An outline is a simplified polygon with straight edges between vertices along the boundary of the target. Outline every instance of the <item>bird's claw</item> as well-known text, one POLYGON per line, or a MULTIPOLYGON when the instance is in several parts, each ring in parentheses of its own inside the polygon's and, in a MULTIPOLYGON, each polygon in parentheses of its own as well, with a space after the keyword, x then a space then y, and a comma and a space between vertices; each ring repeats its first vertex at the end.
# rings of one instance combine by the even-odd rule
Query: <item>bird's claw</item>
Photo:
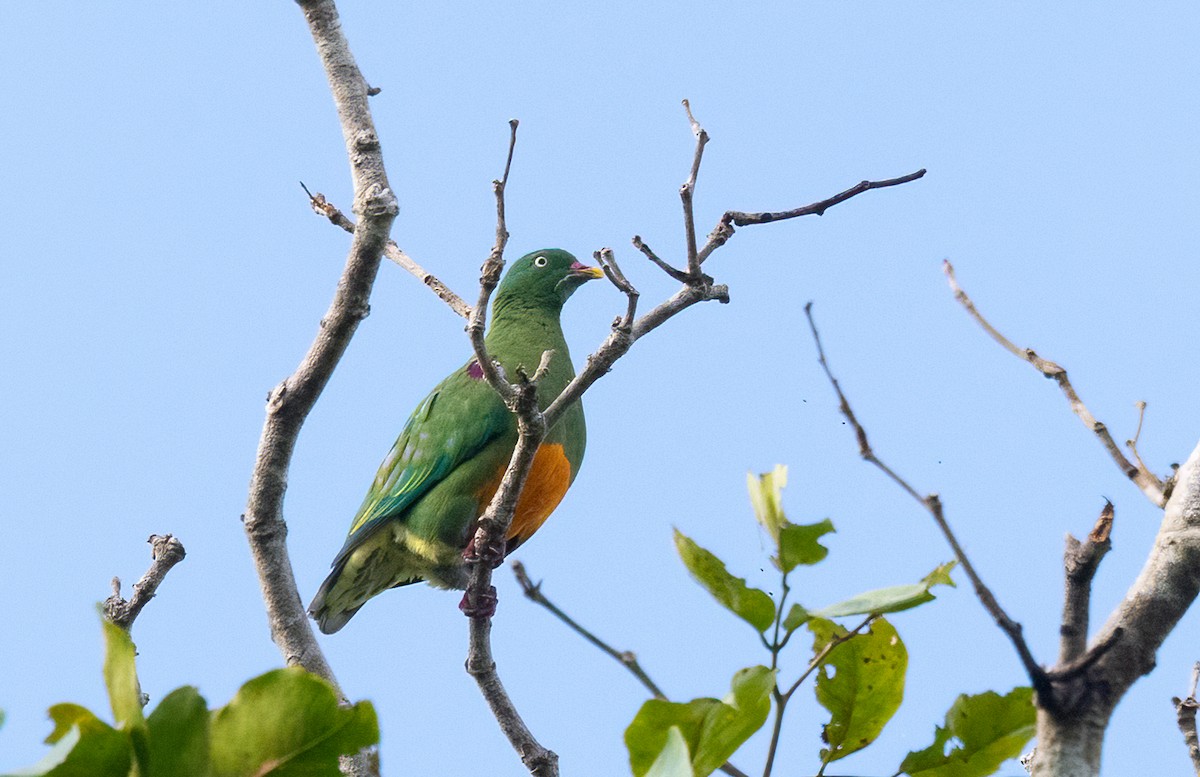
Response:
POLYGON ((507 553, 507 542, 502 538, 493 542, 481 543, 476 543, 477 535, 473 535, 462 555, 465 562, 470 563, 487 563, 493 570, 502 564, 507 553))
POLYGON ((498 601, 497 592, 495 586, 489 586, 487 591, 478 593, 476 602, 472 604, 470 591, 465 592, 458 608, 468 617, 477 618, 491 618, 495 613, 498 601))

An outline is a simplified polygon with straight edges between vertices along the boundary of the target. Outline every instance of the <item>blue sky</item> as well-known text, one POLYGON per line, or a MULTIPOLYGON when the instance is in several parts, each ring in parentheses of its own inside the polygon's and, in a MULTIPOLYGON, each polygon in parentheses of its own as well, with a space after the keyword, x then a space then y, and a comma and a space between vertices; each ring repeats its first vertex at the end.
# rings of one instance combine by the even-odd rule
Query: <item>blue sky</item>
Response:
MULTIPOLYGON (((616 3, 575 8, 547 2, 476 5, 343 3, 343 23, 368 81, 384 90, 371 103, 401 210, 395 240, 460 293, 469 296, 495 227, 490 182, 501 171, 509 117, 522 120, 508 203, 511 256, 556 245, 582 256, 611 245, 648 305, 674 289, 628 245, 639 233, 665 257, 683 254, 678 194, 693 148, 679 100, 686 96, 711 135, 696 197, 700 230, 726 210, 786 209, 820 199, 859 181, 929 168, 924 181, 859 197, 818 217, 744 229, 705 266, 731 289, 732 304, 693 309, 646 339, 586 396, 590 449, 569 499, 519 556, 559 604, 621 648, 631 649, 673 698, 723 695, 735 670, 766 660, 753 634, 692 583, 671 549, 675 525, 763 587, 774 585, 744 491, 745 471, 791 466, 786 506, 793 521, 834 520, 830 560, 798 580, 797 597, 816 607, 868 588, 917 580, 951 555, 926 514, 857 457, 804 327, 803 303, 813 299, 831 361, 880 454, 922 490, 937 491, 975 563, 1046 663, 1056 654, 1063 534, 1087 532, 1107 496, 1116 504, 1115 546, 1096 579, 1093 621, 1099 625, 1139 570, 1161 515, 1116 470, 1052 385, 990 342, 953 302, 939 267, 949 257, 982 310, 1014 339, 1067 366, 1083 398, 1121 441, 1134 432, 1137 399, 1149 402, 1141 451, 1157 472, 1186 457, 1198 438, 1194 402, 1200 367, 1186 335, 1197 326, 1198 98, 1200 11, 1189 4, 831 3, 616 3)), ((66 699, 105 709, 95 608, 115 574, 132 583, 148 565, 147 535, 173 531, 189 551, 135 626, 143 686, 153 699, 192 683, 217 707, 246 679, 278 665, 239 521, 268 389, 294 369, 324 312, 343 261, 348 237, 310 213, 298 180, 348 208, 351 198, 342 138, 302 15, 292 3, 112 6, 50 2, 9 7, 0 37, 0 64, 9 75, 0 120, 0 207, 9 221, 0 239, 0 473, 0 584, 6 592, 0 770, 31 763, 44 752, 45 707, 66 699)), ((469 352, 460 321, 407 274, 385 263, 365 323, 299 439, 286 504, 291 554, 305 598, 319 585, 373 474, 413 405, 469 352)), ((388 773, 467 775, 482 756, 494 775, 523 774, 463 668, 466 626, 453 594, 416 587, 383 595, 323 646, 348 694, 377 704, 388 773)), ((625 672, 521 597, 503 568, 495 643, 504 679, 531 726, 572 775, 612 775, 627 769, 621 734, 646 694, 625 672)), ((1016 655, 964 586, 894 620, 911 653, 906 701, 878 743, 834 772, 890 775, 906 751, 925 746, 955 695, 1024 683, 1016 655)), ((1103 756, 1106 773, 1182 773, 1188 765, 1169 699, 1186 691, 1200 627, 1188 616, 1116 712, 1103 756)), ((613 289, 593 283, 572 298, 564 323, 577 363, 600 341, 623 301, 613 289)), ((780 773, 816 771, 821 711, 802 690, 786 720, 780 773)), ((735 759, 744 770, 760 770, 767 737, 759 736, 735 759)), ((785 676, 805 663, 800 650, 784 663, 785 676)))

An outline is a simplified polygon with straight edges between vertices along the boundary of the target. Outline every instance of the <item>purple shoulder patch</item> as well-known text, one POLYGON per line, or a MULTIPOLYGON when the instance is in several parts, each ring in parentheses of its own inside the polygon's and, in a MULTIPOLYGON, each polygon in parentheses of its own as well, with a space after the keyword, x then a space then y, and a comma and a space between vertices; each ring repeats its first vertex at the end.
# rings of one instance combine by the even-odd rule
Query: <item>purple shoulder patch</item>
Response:
POLYGON ((466 371, 469 377, 476 380, 481 380, 484 376, 482 368, 478 361, 479 360, 472 360, 469 364, 466 371))

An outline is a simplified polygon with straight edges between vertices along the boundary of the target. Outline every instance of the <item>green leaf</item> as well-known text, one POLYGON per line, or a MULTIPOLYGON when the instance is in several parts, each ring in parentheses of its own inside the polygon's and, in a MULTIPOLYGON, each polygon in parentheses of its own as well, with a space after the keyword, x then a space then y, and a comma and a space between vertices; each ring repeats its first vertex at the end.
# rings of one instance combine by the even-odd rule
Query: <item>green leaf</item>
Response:
POLYGON ((745 579, 735 577, 727 571, 725 564, 713 554, 698 545, 676 529, 674 533, 676 547, 684 564, 696 579, 724 606, 763 633, 774 624, 776 606, 770 596, 762 590, 747 586, 745 579))
POLYGON ((51 751, 35 765, 12 773, 7 777, 127 777, 132 764, 131 742, 128 734, 110 727, 85 708, 71 703, 51 706, 49 713, 55 725, 46 742, 53 745, 51 751))
POLYGON ((776 565, 782 572, 787 573, 799 565, 813 565, 823 560, 828 554, 829 550, 818 541, 821 536, 836 531, 829 518, 815 524, 801 525, 784 521, 781 526, 778 541, 779 550, 777 558, 773 559, 776 565))
POLYGON ((785 635, 789 635, 798 628, 808 622, 813 616, 801 605, 797 603, 792 605, 787 616, 784 619, 782 625, 785 631, 785 635))
POLYGON ((993 774, 1007 760, 1018 757, 1037 730, 1032 688, 1018 687, 1003 697, 993 691, 975 695, 960 695, 947 713, 944 727, 936 727, 933 744, 923 750, 909 753, 901 763, 900 771, 915 777, 982 777, 993 774), (959 743, 947 753, 945 748, 952 738, 959 743))
POLYGON ((646 773, 646 777, 695 777, 691 765, 691 760, 686 741, 678 727, 672 726, 668 732, 665 745, 659 755, 646 773))
POLYGON ((338 756, 351 754, 378 741, 378 724, 373 706, 366 701, 341 709, 332 687, 323 680, 296 667, 269 672, 246 683, 229 704, 214 713, 211 725, 211 764, 214 777, 241 777, 248 774, 257 777, 339 777, 338 756))
POLYGON ((955 585, 949 574, 957 562, 951 561, 936 568, 919 583, 888 587, 865 592, 843 601, 813 612, 814 616, 829 618, 873 613, 878 614, 902 611, 930 601, 936 598, 929 590, 933 585, 955 585))
POLYGON ((130 728, 144 726, 141 691, 137 676, 135 659, 136 651, 128 633, 108 620, 101 618, 106 648, 103 672, 115 721, 119 725, 126 725, 130 728))
POLYGON ((740 670, 733 678, 730 692, 724 700, 705 698, 679 703, 651 700, 644 704, 624 734, 634 777, 647 776, 667 746, 671 729, 680 731, 691 757, 691 768, 696 777, 705 777, 723 765, 749 737, 764 724, 770 712, 770 693, 775 685, 775 672, 762 665, 740 670))
MULTIPOLYGON (((834 647, 821 665, 816 682, 817 701, 831 713, 831 721, 824 726, 822 737, 828 747, 820 751, 824 763, 837 760, 866 747, 877 738, 902 701, 907 663, 907 652, 896 631, 886 620, 879 618, 873 623, 869 632, 861 633, 834 647)), ((844 628, 828 620, 814 617, 807 625, 814 635, 814 652, 819 652, 836 639, 848 634, 844 628)))
POLYGON ((758 521, 779 546, 781 529, 786 520, 782 507, 782 489, 787 485, 787 467, 783 465, 776 465, 773 471, 756 476, 751 473, 747 473, 747 484, 751 502, 758 521))
POLYGON ((635 777, 643 777, 647 775, 668 743, 668 735, 671 730, 679 730, 688 745, 698 742, 701 730, 711 711, 724 705, 717 699, 702 698, 686 703, 678 703, 655 699, 645 702, 625 732, 625 742, 630 755, 631 769, 635 777))
POLYGON ((149 752, 149 774, 142 777, 171 777, 175 775, 187 775, 191 777, 204 777, 210 773, 209 741, 210 717, 205 701, 194 687, 186 686, 175 690, 162 699, 147 719, 149 752))

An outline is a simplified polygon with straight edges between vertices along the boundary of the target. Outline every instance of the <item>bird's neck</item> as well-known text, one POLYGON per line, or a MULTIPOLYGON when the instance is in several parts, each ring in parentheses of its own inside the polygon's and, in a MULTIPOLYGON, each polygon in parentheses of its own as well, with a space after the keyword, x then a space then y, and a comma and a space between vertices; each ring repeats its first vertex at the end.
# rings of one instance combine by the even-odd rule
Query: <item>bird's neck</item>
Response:
POLYGON ((510 306, 494 312, 494 316, 485 340, 489 352, 503 364, 511 380, 517 377, 513 371, 520 365, 531 375, 536 369, 545 350, 555 351, 546 378, 553 384, 563 384, 552 389, 556 393, 570 380, 574 373, 560 323, 559 311, 534 308, 518 309, 510 306))

